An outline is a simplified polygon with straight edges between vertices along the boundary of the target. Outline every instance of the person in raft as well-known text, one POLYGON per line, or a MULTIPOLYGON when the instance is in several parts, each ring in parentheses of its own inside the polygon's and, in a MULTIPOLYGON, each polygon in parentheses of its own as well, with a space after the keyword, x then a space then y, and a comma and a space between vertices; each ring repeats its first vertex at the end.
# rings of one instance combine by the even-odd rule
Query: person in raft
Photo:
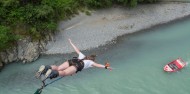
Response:
POLYGON ((78 59, 77 57, 73 57, 73 58, 65 62, 58 66, 54 65, 48 66, 50 65, 41 65, 35 76, 37 77, 35 78, 40 78, 43 73, 45 75, 45 79, 44 80, 48 78, 53 79, 51 78, 55 78, 59 76, 69 76, 74 74, 81 70, 86 69, 91 67, 95 67, 107 69, 112 70, 112 68, 111 68, 109 63, 108 62, 103 65, 95 62, 95 59, 96 55, 85 56, 72 42, 70 38, 69 40, 68 38, 69 42, 74 49, 77 54, 78 54, 78 59))

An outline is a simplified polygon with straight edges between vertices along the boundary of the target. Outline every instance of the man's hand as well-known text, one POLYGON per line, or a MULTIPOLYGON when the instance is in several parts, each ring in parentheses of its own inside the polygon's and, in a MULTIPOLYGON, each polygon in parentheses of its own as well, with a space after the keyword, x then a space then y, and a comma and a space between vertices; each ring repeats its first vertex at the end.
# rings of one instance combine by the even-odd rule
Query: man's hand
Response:
POLYGON ((110 67, 110 63, 108 62, 105 63, 105 68, 110 70, 111 72, 112 68, 110 67))
POLYGON ((72 42, 70 38, 67 40, 71 43, 72 42))

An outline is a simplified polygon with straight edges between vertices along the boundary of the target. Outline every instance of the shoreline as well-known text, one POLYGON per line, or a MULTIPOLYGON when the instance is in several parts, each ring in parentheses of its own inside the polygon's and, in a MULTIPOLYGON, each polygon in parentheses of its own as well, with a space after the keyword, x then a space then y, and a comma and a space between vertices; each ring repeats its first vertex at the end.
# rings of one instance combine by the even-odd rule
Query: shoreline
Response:
POLYGON ((88 16, 84 14, 77 15, 77 16, 68 21, 61 22, 59 28, 60 32, 55 36, 55 42, 49 42, 47 46, 47 50, 44 54, 48 55, 53 54, 64 54, 71 53, 74 51, 67 41, 68 38, 71 38, 76 45, 82 50, 88 50, 100 47, 110 43, 115 42, 114 40, 121 36, 132 33, 144 31, 144 30, 156 27, 159 25, 162 25, 167 23, 171 24, 171 23, 189 16, 190 14, 190 3, 159 3, 157 4, 146 4, 140 5, 135 8, 131 9, 130 8, 122 7, 119 6, 106 9, 98 10, 94 12, 93 12, 91 16, 88 16))
MULTIPOLYGON (((158 28, 167 27, 169 25, 175 24, 176 22, 179 23, 177 22, 182 22, 186 20, 186 19, 190 19, 190 15, 187 16, 182 18, 176 19, 166 23, 160 24, 158 24, 149 28, 142 29, 142 30, 131 33, 126 34, 119 36, 116 38, 112 40, 113 41, 104 45, 101 45, 95 48, 84 50, 83 49, 84 53, 88 52, 89 53, 94 53, 98 54, 102 52, 99 52, 105 50, 108 51, 106 50, 113 47, 111 46, 117 45, 117 44, 120 40, 121 39, 128 36, 132 34, 136 34, 148 32, 148 31, 151 32, 150 30, 158 28), (97 51, 98 49, 98 53, 97 51)), ((76 55, 74 51, 73 52, 65 53, 50 54, 42 54, 42 56, 55 56, 64 55, 68 55, 72 57, 74 55, 76 55)))

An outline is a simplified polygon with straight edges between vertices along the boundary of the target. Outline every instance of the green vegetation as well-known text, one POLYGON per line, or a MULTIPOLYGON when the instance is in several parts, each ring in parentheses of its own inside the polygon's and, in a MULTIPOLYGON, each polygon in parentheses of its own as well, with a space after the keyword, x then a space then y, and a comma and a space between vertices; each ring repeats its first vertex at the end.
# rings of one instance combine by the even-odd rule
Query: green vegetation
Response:
POLYGON ((10 47, 19 39, 26 36, 30 36, 35 40, 43 39, 45 35, 46 35, 57 30, 56 29, 58 21, 69 18, 73 15, 77 13, 79 11, 83 11, 87 13, 90 16, 89 11, 84 11, 84 9, 92 9, 108 7, 112 6, 113 4, 117 4, 122 5, 135 7, 139 2, 154 2, 157 0, 0 0, 0 51, 1 51, 10 47))
POLYGON ((13 44, 15 39, 16 41, 18 38, 18 36, 17 35, 13 35, 11 32, 10 28, 5 26, 0 26, 0 46, 1 44, 0 49, 7 48, 13 44))

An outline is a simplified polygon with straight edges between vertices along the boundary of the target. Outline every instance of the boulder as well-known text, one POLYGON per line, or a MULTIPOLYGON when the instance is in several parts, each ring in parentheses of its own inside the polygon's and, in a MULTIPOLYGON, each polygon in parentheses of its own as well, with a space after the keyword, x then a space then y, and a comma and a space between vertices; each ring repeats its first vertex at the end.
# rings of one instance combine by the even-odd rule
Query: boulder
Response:
POLYGON ((6 64, 8 64, 12 62, 17 61, 18 57, 17 59, 17 52, 16 47, 13 47, 13 48, 5 50, 6 51, 0 52, 0 63, 1 63, 3 64, 0 64, 0 66, 4 64, 3 63, 6 64))
POLYGON ((39 49, 39 42, 37 41, 32 42, 31 39, 32 38, 25 38, 25 39, 18 41, 18 49, 17 47, 18 51, 18 56, 19 60, 20 60, 24 62, 22 63, 31 62, 35 60, 39 57, 40 54, 39 49))
POLYGON ((7 55, 8 62, 5 63, 7 63, 17 61, 17 49, 18 48, 14 47, 10 49, 9 49, 6 51, 7 55))
POLYGON ((8 63, 8 60, 6 51, 2 51, 4 52, 0 52, 0 54, 1 62, 8 63))
POLYGON ((0 58, 0 70, 1 70, 3 66, 3 63, 0 58))

